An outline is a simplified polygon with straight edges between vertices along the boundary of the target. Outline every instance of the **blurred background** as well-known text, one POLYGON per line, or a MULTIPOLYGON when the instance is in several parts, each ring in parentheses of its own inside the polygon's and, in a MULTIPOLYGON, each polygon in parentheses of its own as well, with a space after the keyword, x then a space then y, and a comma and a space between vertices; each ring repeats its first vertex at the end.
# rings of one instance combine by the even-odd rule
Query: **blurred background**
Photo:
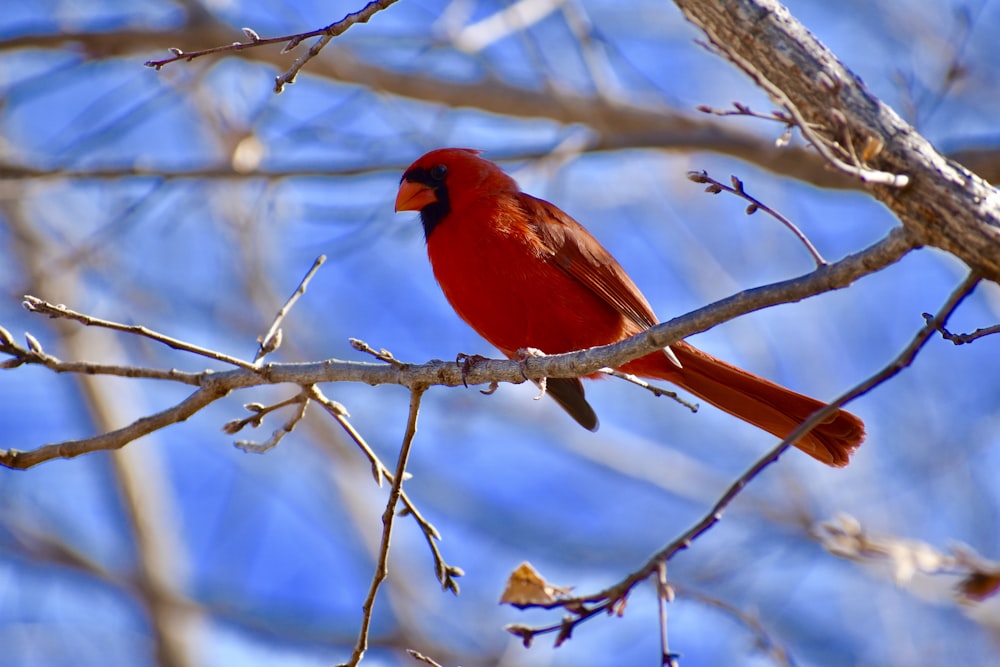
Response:
MULTIPOLYGON (((588 0, 400 2, 336 39, 278 96, 272 84, 310 42, 285 55, 277 45, 148 69, 144 61, 245 39, 244 25, 265 37, 321 29, 363 2, 197 0, 6 3, 0 19, 0 323, 19 339, 27 330, 59 358, 197 371, 225 367, 131 336, 33 316, 20 305, 25 294, 249 359, 277 309, 320 253, 329 258, 284 324, 284 344, 271 360, 368 359, 347 344, 353 336, 409 362, 495 352, 452 313, 433 280, 416 214, 392 214, 401 170, 431 147, 482 148, 534 195, 551 200, 582 222, 617 256, 664 319, 744 289, 804 274, 812 260, 787 230, 732 196, 707 194, 684 173, 702 169, 723 182, 736 173, 750 192, 795 221, 830 261, 869 246, 899 223, 880 205, 819 165, 798 140, 778 151, 779 123, 698 113, 695 107, 773 109, 768 100, 732 67, 696 44, 701 36, 669 2, 588 0)), ((295 395, 295 386, 244 390, 125 448, 0 474, 0 665, 330 665, 347 659, 357 633, 386 501, 356 446, 317 408, 271 452, 247 455, 220 429, 250 402, 270 403, 295 395)), ((527 650, 503 625, 557 623, 560 616, 497 605, 508 573, 527 559, 551 582, 589 593, 614 583, 702 516, 733 479, 775 443, 773 438, 707 406, 696 414, 625 383, 605 380, 587 387, 603 427, 587 433, 531 386, 503 386, 492 397, 467 389, 432 388, 426 395, 405 490, 441 533, 444 558, 466 571, 459 597, 440 591, 426 545, 412 519, 400 518, 365 665, 416 664, 403 651, 413 647, 444 665, 658 665, 656 598, 650 585, 637 588, 623 618, 595 617, 558 649, 546 635, 527 650)), ((876 534, 925 542, 940 550, 962 542, 988 558, 1000 559, 1000 337, 959 347, 935 337, 903 374, 850 405, 867 422, 869 438, 846 470, 829 469, 792 450, 739 497, 721 523, 671 562, 670 638, 684 665, 986 664, 996 656, 1000 615, 952 600, 953 580, 918 591, 899 568, 871 569, 826 552, 813 536, 816 524, 845 512, 876 534)), ((889 104, 946 153, 974 149, 983 170, 997 169, 1000 4, 981 1, 795 2, 788 8, 889 104)), ((967 269, 942 252, 922 249, 848 289, 746 316, 693 338, 696 345, 772 379, 825 400, 837 396, 891 361, 961 280, 967 269)), ((179 402, 191 389, 159 382, 58 375, 34 366, 0 372, 0 448, 26 449, 103 432, 179 402)), ((409 393, 398 386, 325 385, 386 464, 393 465, 405 425, 409 393)), ((956 332, 997 323, 1000 289, 981 285, 949 324, 956 332)), ((246 436, 263 440, 289 416, 280 413, 246 436)))

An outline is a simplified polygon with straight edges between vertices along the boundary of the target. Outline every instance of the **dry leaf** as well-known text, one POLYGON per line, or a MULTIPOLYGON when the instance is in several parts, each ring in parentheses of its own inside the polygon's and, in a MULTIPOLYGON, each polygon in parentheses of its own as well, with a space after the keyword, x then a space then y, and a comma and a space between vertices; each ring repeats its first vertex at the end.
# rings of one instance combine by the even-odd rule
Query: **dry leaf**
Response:
POLYGON ((529 562, 523 562, 512 572, 499 602, 521 608, 533 605, 548 605, 556 602, 558 598, 567 594, 570 589, 555 586, 545 581, 529 562))

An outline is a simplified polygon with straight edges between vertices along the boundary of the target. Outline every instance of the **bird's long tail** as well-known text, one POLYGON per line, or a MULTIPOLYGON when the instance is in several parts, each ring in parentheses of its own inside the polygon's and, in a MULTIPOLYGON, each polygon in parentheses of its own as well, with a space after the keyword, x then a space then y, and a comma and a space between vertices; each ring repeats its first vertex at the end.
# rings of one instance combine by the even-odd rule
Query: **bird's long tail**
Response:
MULTIPOLYGON (((659 351, 624 365, 621 370, 640 376, 667 380, 722 410, 781 438, 785 438, 814 412, 824 406, 822 402, 791 390, 725 362, 682 341, 671 347, 681 363, 680 369, 659 351)), ((839 467, 845 466, 854 450, 863 442, 865 435, 864 424, 858 417, 844 410, 840 410, 796 442, 795 446, 811 456, 829 465, 839 467)))

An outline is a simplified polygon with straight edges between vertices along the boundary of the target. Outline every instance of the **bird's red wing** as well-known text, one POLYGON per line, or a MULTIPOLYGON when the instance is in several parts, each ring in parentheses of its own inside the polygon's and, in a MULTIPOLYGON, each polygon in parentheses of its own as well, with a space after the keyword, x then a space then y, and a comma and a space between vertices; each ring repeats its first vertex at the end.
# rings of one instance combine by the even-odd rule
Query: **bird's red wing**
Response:
POLYGON ((548 260, 587 288, 643 330, 655 325, 658 321, 650 305, 638 288, 613 256, 579 223, 551 203, 522 193, 519 197, 519 203, 541 245, 550 253, 548 260))

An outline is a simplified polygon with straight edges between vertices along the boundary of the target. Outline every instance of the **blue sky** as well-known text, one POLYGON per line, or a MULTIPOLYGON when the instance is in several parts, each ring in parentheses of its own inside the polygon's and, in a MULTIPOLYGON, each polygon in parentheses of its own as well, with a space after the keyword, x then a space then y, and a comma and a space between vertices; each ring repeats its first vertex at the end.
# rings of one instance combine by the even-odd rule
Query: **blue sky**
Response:
MULTIPOLYGON (((354 336, 409 362, 495 352, 453 314, 432 279, 416 215, 391 212, 401 169, 428 149, 448 145, 475 146, 496 157, 538 155, 587 135, 583 128, 420 102, 304 73, 280 96, 271 92, 275 68, 234 58, 171 64, 158 73, 141 65, 163 50, 97 59, 75 44, 13 49, 14 38, 81 31, 176 30, 184 15, 179 4, 109 2, 20 5, 0 17, 0 162, 42 170, 149 169, 153 176, 0 179, 0 324, 18 337, 28 330, 59 357, 198 371, 219 366, 138 338, 44 320, 19 305, 28 293, 104 318, 146 326, 199 345, 250 358, 272 315, 319 253, 329 258, 284 325, 285 344, 272 360, 369 359, 349 347, 354 336), (228 166, 236 144, 261 147, 260 170, 300 172, 286 178, 163 178, 155 174, 228 166)), ((258 457, 236 450, 221 425, 245 415, 241 404, 287 399, 294 387, 245 391, 127 447, 125 463, 104 452, 0 474, 0 641, 0 665, 155 665, 153 625, 135 592, 136 538, 121 490, 123 465, 139 476, 139 516, 158 527, 170 585, 198 608, 183 636, 196 664, 328 665, 346 659, 356 633, 387 490, 374 487, 361 454, 316 410, 274 450, 258 457)), ((442 534, 444 558, 466 570, 460 597, 440 593, 421 534, 401 517, 366 665, 413 664, 398 647, 423 649, 444 664, 656 664, 656 602, 650 587, 636 589, 624 618, 595 618, 558 650, 543 636, 529 651, 501 630, 505 623, 552 623, 559 617, 497 606, 507 573, 528 559, 552 582, 591 592, 616 581, 699 518, 735 477, 774 444, 773 438, 706 406, 697 415, 617 381, 587 385, 603 427, 588 434, 529 386, 504 386, 493 395, 436 387, 427 392, 405 489, 442 534)), ((690 593, 700 593, 754 615, 799 664, 920 663, 946 654, 955 664, 981 664, 992 649, 988 632, 952 605, 920 601, 907 589, 825 552, 810 535, 809 525, 848 512, 872 531, 923 541, 942 549, 957 541, 997 559, 1000 357, 996 336, 959 347, 935 338, 903 374, 850 406, 868 425, 868 440, 846 470, 832 470, 792 451, 752 484, 718 526, 670 564, 680 595, 670 609, 670 638, 687 665, 769 664, 747 626, 690 593)), ((723 182, 736 173, 752 193, 794 220, 832 261, 874 243, 899 223, 866 193, 822 190, 716 154, 631 150, 502 162, 528 192, 555 202, 591 230, 619 259, 664 319, 747 288, 807 273, 812 261, 785 228, 731 196, 707 194, 684 174, 702 168, 723 182)), ((693 43, 698 34, 669 3, 580 2, 604 63, 589 71, 562 13, 471 55, 448 47, 449 29, 489 17, 502 3, 458 3, 441 19, 437 3, 403 1, 335 41, 366 64, 463 83, 489 75, 532 91, 550 83, 591 96, 601 70, 625 99, 692 113, 696 105, 771 107, 736 70, 693 43)), ((996 143, 998 8, 989 2, 968 6, 966 23, 951 3, 793 3, 788 7, 881 97, 943 150, 996 143), (944 65, 956 52, 968 73, 942 93, 944 65)), ((820 399, 835 397, 892 360, 962 279, 966 269, 943 252, 922 250, 845 290, 743 317, 695 337, 695 345, 820 399)), ((98 432, 93 390, 115 426, 176 403, 190 390, 151 381, 101 381, 94 389, 37 367, 0 371, 0 447, 25 449, 98 432)), ((401 387, 324 386, 390 467, 402 436, 409 396, 401 387)), ((210 10, 234 28, 250 25, 263 36, 316 28, 336 19, 325 4, 214 2, 210 10)), ((967 331, 997 323, 1000 291, 985 284, 955 313, 952 330, 967 331)), ((770 139, 781 129, 755 119, 725 121, 770 139)), ((249 435, 262 440, 281 424, 280 416, 249 435)))

